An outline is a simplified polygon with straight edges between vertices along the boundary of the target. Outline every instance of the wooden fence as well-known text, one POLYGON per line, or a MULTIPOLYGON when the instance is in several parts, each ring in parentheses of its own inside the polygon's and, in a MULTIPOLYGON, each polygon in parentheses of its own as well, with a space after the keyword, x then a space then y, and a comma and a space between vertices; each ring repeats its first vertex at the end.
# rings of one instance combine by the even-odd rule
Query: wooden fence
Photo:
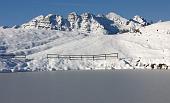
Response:
MULTIPOLYGON (((110 54, 106 54, 92 55, 66 55, 52 54, 47 54, 47 59, 52 58, 62 59, 75 60, 84 60, 82 59, 91 60, 105 60, 109 59, 118 58, 118 53, 112 53, 110 54)), ((5 59, 9 59, 7 58, 14 59, 26 59, 26 55, 22 55, 10 54, 0 54, 0 58, 5 59)))
POLYGON ((9 54, 0 54, 0 58, 5 59, 11 58, 14 59, 26 59, 26 55, 21 55, 9 54))
POLYGON ((106 54, 92 55, 66 55, 52 54, 47 54, 47 59, 52 58, 62 59, 75 60, 84 60, 82 59, 91 60, 104 60, 116 58, 118 59, 118 53, 112 53, 110 54, 106 54))

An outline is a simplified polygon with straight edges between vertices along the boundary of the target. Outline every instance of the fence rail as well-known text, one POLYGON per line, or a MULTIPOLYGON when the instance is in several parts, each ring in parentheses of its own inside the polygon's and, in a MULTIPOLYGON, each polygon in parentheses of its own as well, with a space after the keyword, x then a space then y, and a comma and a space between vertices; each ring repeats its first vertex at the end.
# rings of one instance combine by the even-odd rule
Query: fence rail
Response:
POLYGON ((118 53, 112 53, 110 54, 106 54, 92 55, 66 55, 52 54, 47 54, 47 59, 52 58, 62 59, 77 60, 81 60, 85 59, 92 60, 104 60, 112 58, 118 58, 118 53))
POLYGON ((5 58, 5 59, 9 58, 18 59, 26 59, 26 55, 21 55, 9 54, 0 54, 0 58, 5 58))

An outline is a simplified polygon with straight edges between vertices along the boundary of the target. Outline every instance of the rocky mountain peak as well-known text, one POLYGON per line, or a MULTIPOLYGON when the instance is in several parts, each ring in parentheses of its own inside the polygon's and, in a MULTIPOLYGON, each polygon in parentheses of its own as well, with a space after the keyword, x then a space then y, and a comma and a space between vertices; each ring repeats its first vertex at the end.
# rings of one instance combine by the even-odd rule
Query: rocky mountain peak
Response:
POLYGON ((138 15, 135 16, 130 20, 136 23, 141 24, 143 26, 147 26, 149 24, 146 19, 138 15))
POLYGON ((132 19, 128 20, 117 14, 113 12, 111 12, 106 15, 97 15, 97 16, 91 13, 87 12, 80 15, 79 15, 75 12, 71 12, 70 14, 69 12, 67 19, 66 19, 60 15, 53 14, 49 14, 45 16, 43 15, 41 15, 32 19, 31 21, 20 26, 21 28, 30 29, 41 29, 54 30, 69 31, 73 31, 88 32, 107 33, 114 34, 123 31, 129 31, 131 27, 132 28, 137 27, 144 26, 148 25, 148 23, 144 18, 140 16, 136 16, 132 19))

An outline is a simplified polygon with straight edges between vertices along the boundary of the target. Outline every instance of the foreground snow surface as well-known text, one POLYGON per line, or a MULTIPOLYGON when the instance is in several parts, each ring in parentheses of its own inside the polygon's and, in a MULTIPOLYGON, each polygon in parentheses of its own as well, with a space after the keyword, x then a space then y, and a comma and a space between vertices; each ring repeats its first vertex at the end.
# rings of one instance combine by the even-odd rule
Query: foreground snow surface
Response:
POLYGON ((22 69, 34 71, 57 70, 68 70, 72 69, 77 70, 100 69, 150 69, 150 64, 158 64, 162 63, 163 64, 170 65, 170 41, 168 40, 170 37, 170 22, 163 22, 161 23, 153 24, 149 26, 144 27, 140 29, 140 33, 131 33, 117 34, 111 35, 97 34, 77 32, 76 31, 72 32, 61 31, 51 30, 23 29, 0 29, 0 44, 7 47, 6 53, 13 53, 19 55, 27 55, 27 61, 19 59, 4 58, 0 58, 0 69, 7 69, 18 70, 22 69), (105 60, 87 60, 85 59, 81 60, 77 60, 57 59, 51 58, 47 59, 47 54, 80 55, 91 55, 106 54, 110 53, 118 53, 120 58, 112 58, 105 60))
POLYGON ((80 71, 68 71, 46 72, 22 73, 4 74, 0 74, 0 79, 1 83, 0 87, 0 95, 1 103, 170 103, 169 94, 170 96, 170 80, 169 82, 170 74, 170 70, 163 71, 157 70, 113 70, 115 71, 110 70, 88 71, 84 71, 78 70, 80 71))

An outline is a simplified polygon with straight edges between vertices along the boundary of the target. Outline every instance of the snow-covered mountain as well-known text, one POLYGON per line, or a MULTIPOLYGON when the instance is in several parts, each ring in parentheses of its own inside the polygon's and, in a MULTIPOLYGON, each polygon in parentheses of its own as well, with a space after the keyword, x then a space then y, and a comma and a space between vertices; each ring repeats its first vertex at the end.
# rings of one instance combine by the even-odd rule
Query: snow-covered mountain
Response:
POLYGON ((39 29, 54 30, 66 30, 68 29, 68 25, 69 25, 67 20, 63 18, 63 17, 59 15, 50 14, 46 16, 41 15, 33 19, 27 23, 26 23, 22 25, 21 24, 21 28, 32 29, 36 29, 34 28, 39 29))
POLYGON ((112 25, 116 25, 118 29, 119 28, 121 30, 128 30, 129 28, 127 25, 128 20, 117 14, 113 12, 111 12, 107 14, 106 17, 108 19, 114 22, 113 23, 112 25))
POLYGON ((168 39, 170 36, 170 22, 162 22, 160 23, 153 24, 149 26, 143 27, 139 29, 141 33, 130 33, 130 32, 117 35, 97 35, 97 33, 84 33, 77 31, 58 31, 54 30, 26 29, 20 29, 22 28, 16 29, 10 28, 6 29, 0 28, 0 39, 1 49, 0 47, 1 54, 7 54, 11 53, 19 55, 26 55, 29 60, 25 61, 18 59, 4 58, 0 57, 1 69, 6 70, 5 68, 10 69, 14 69, 14 71, 20 70, 31 70, 35 71, 50 70, 61 70, 80 69, 84 70, 89 69, 131 69, 136 68, 136 69, 140 68, 142 69, 147 68, 151 68, 151 65, 156 64, 154 65, 163 64, 170 65, 170 47, 169 45, 170 43, 168 39), (77 54, 92 55, 103 54, 105 53, 107 54, 112 53, 119 53, 119 59, 97 60, 98 61, 86 60, 78 60, 72 61, 65 59, 47 59, 47 54, 77 54))
MULTIPOLYGON (((95 15, 88 13, 84 13, 80 15, 79 15, 74 12, 73 12, 69 14, 67 19, 64 19, 62 16, 50 14, 46 16, 44 16, 42 15, 35 18, 30 21, 29 22, 22 25, 21 24, 21 28, 32 29, 43 29, 52 30, 69 31, 73 31, 90 32, 98 32, 105 33, 107 32, 104 27, 104 26, 100 24, 95 15)), ((117 30, 116 32, 113 33, 117 33, 117 30)))
POLYGON ((131 19, 127 21, 127 24, 130 28, 130 32, 136 32, 134 31, 142 27, 150 25, 150 24, 147 20, 140 16, 137 15, 135 16, 131 19))
POLYGON ((147 22, 147 20, 142 17, 138 15, 136 15, 136 17, 135 15, 133 19, 130 19, 130 21, 132 21, 136 23, 141 25, 142 26, 146 26, 150 24, 147 22))
POLYGON ((67 15, 69 16, 66 19, 59 15, 51 14, 50 14, 46 16, 41 15, 22 25, 21 24, 21 28, 32 29, 42 29, 51 30, 70 31, 78 31, 92 33, 97 33, 110 34, 114 34, 120 32, 125 32, 130 30, 134 25, 139 27, 148 25, 145 19, 139 16, 135 16, 134 19, 130 20, 128 20, 113 12, 111 12, 106 15, 99 16, 98 14, 96 17, 96 15, 89 13, 84 13, 80 15, 74 12, 71 13, 67 15), (127 25, 130 24, 132 25, 127 25))
POLYGON ((150 69, 160 64, 170 65, 170 45, 169 47, 170 41, 167 39, 170 38, 170 22, 161 22, 149 25, 147 21, 143 18, 139 16, 136 16, 131 20, 126 19, 112 12, 105 15, 94 15, 90 13, 84 13, 79 15, 74 12, 69 14, 67 19, 63 18, 62 16, 50 14, 46 16, 39 16, 31 20, 31 21, 20 26, 16 26, 12 28, 8 28, 0 27, 0 70, 11 71, 11 70, 16 71, 37 71, 60 70, 66 70, 75 69, 77 70, 98 69, 150 69), (86 55, 111 54, 110 53, 119 53, 119 58, 110 59, 106 60, 95 60, 97 61, 82 59, 84 60, 79 60, 57 59, 55 58, 47 59, 47 54, 63 54, 70 55, 68 54, 77 55, 77 54, 86 55), (27 59, 22 59, 6 57, 2 56, 5 54, 20 55, 26 55, 27 59), (107 33, 112 34, 118 33, 116 35, 103 35, 107 33), (136 32, 127 32, 133 30, 136 32))

